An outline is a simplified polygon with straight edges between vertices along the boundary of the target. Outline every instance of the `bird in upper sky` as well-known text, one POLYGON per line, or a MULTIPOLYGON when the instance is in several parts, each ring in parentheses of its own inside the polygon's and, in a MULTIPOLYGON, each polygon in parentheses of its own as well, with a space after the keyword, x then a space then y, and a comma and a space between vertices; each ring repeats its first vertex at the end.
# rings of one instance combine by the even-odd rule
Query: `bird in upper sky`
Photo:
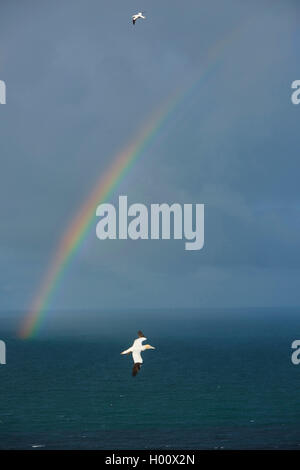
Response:
POLYGON ((139 19, 146 19, 146 17, 142 14, 144 13, 140 12, 138 13, 133 15, 132 18, 133 25, 135 25, 135 22, 139 19))
POLYGON ((146 350, 149 349, 154 349, 156 348, 148 344, 144 345, 141 344, 147 339, 141 331, 139 329, 138 334, 138 338, 134 341, 132 346, 126 350, 120 353, 123 355, 132 353, 132 356, 134 364, 132 371, 132 376, 136 376, 140 369, 143 362, 142 355, 141 357, 141 352, 146 350))

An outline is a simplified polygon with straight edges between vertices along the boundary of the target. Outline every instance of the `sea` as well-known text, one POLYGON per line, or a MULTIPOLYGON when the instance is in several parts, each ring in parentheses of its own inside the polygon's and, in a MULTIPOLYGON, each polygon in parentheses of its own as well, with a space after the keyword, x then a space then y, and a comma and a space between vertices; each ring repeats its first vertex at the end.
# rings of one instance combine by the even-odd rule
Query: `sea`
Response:
POLYGON ((144 311, 128 312, 80 313, 64 315, 64 322, 60 324, 57 315, 34 337, 24 340, 20 339, 11 328, 2 328, 0 338, 6 342, 7 363, 0 366, 0 449, 104 449, 108 450, 141 449, 300 449, 300 365, 294 365, 291 360, 293 340, 300 339, 300 309, 272 309, 189 311, 178 309, 158 312, 144 311), (137 377, 131 377, 132 359, 119 353, 131 345, 141 328, 149 343, 157 349, 143 352, 144 363, 137 377))

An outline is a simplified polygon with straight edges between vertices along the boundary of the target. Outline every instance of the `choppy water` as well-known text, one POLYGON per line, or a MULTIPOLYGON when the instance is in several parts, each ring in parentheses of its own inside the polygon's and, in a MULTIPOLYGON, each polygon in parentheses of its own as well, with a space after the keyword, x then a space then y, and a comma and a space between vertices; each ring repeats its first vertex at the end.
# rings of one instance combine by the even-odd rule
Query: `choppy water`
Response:
POLYGON ((173 322, 171 331, 164 325, 153 322, 150 342, 157 350, 144 352, 145 363, 138 377, 131 378, 131 359, 118 354, 131 342, 130 328, 102 336, 46 337, 29 341, 1 337, 7 341, 7 365, 0 367, 0 449, 26 448, 87 449, 144 449, 151 448, 212 449, 216 448, 239 449, 300 448, 300 366, 291 364, 291 341, 300 336, 300 324, 297 314, 287 320, 284 316, 275 319, 258 316, 250 321, 224 318, 203 320, 196 317, 173 322))

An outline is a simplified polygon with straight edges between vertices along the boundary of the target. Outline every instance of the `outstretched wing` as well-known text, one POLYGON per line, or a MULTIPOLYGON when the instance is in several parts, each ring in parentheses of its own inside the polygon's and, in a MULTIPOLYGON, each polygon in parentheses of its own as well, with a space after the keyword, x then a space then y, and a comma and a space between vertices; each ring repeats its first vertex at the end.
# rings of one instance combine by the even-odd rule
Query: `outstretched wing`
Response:
POLYGON ((141 363, 135 363, 132 370, 132 376, 136 376, 139 371, 141 367, 141 363))
POLYGON ((138 332, 138 337, 140 337, 141 339, 141 337, 145 338, 145 336, 140 329, 138 332))
POLYGON ((121 352, 122 355, 129 354, 132 352, 132 348, 127 348, 129 349, 122 351, 124 352, 121 352))

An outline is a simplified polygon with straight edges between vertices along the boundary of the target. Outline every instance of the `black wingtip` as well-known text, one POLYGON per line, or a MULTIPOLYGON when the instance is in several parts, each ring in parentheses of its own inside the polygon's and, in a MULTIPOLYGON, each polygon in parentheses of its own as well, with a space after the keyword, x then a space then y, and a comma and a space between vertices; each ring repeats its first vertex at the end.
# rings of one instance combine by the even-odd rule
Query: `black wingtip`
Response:
POLYGON ((141 337, 145 337, 145 336, 140 329, 138 332, 138 336, 141 337))

